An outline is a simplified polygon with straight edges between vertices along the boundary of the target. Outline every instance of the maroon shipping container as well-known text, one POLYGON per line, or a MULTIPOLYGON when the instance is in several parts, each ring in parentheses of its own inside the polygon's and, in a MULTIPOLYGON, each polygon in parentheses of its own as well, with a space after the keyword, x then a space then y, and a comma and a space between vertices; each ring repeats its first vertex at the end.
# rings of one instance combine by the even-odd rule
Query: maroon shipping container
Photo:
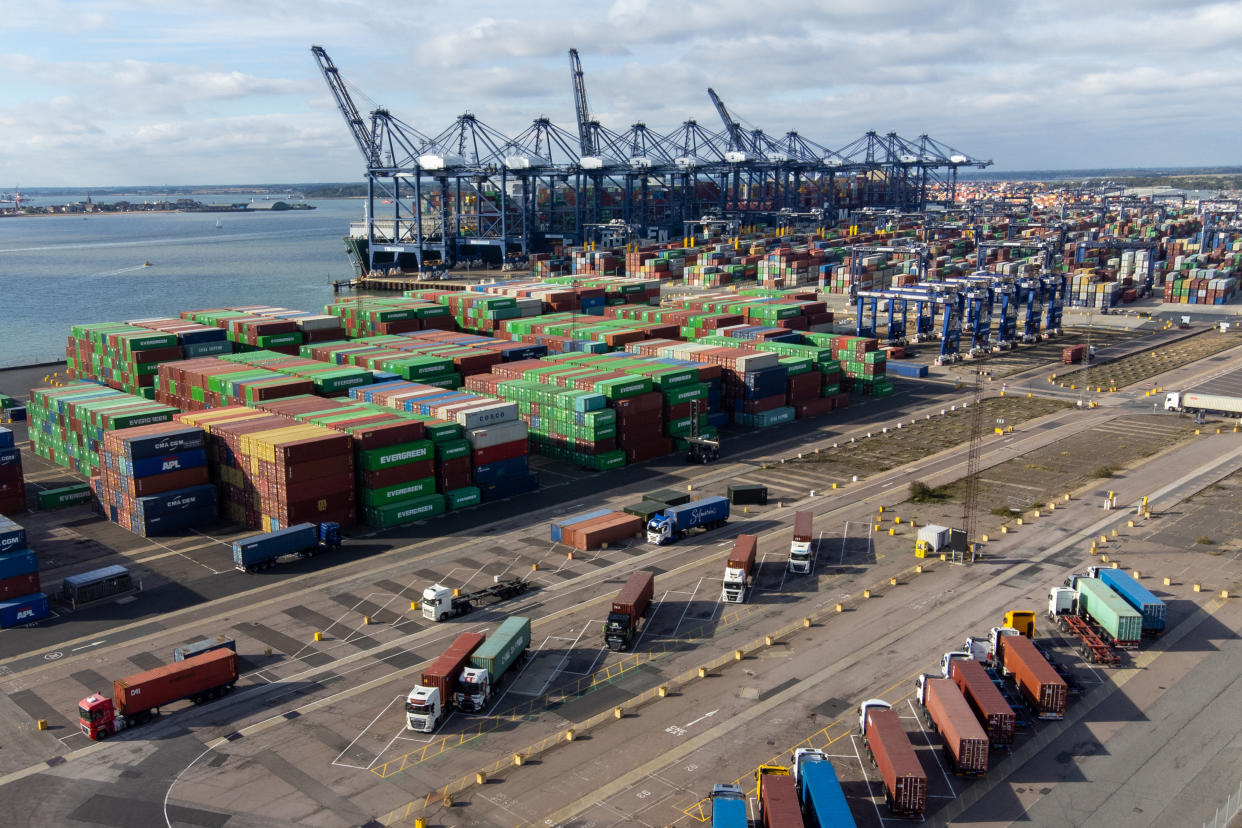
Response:
POLYGON ((992 746, 1009 747, 1014 741, 1015 717, 1013 710, 980 664, 972 659, 956 659, 951 662, 950 677, 956 684, 976 716, 983 724, 992 746))
POLYGON ((38 572, 33 572, 4 579, 0 579, 0 600, 8 600, 40 592, 38 572))
POLYGON ((920 815, 925 811, 927 782, 925 773, 895 712, 890 708, 870 707, 866 714, 865 742, 884 782, 887 806, 895 813, 903 815, 920 815))
POLYGON ((769 774, 762 775, 759 789, 761 818, 760 823, 763 828, 803 828, 804 823, 795 783, 792 775, 769 774))
POLYGON ((598 548, 604 543, 612 543, 632 537, 643 529, 643 519, 637 516, 620 512, 613 512, 603 516, 564 527, 562 534, 562 542, 573 548, 585 551, 598 548))
POLYGON ((952 680, 941 678, 926 678, 924 686, 923 699, 926 711, 935 729, 941 736, 956 773, 971 775, 981 775, 987 772, 989 740, 957 685, 952 680))
POLYGON ((1064 681, 1040 654, 1031 641, 1019 633, 1000 636, 998 647, 1000 660, 1005 672, 1011 673, 1026 698, 1035 708, 1039 719, 1061 719, 1064 715, 1067 697, 1067 687, 1064 681))
POLYGON ((1064 364, 1076 364, 1082 362, 1086 351, 1086 346, 1082 344, 1070 346, 1064 348, 1062 354, 1062 360, 1064 364))
POLYGON ((634 572, 612 602, 611 609, 612 613, 624 614, 629 616, 633 625, 650 604, 654 591, 654 573, 645 570, 634 572))
POLYGON ((442 706, 450 703, 455 690, 457 680, 463 668, 467 665, 472 654, 485 641, 485 635, 478 633, 463 633, 457 637, 438 659, 423 671, 420 681, 422 686, 440 689, 442 706))
POLYGON ((433 476, 436 472, 434 460, 429 459, 384 469, 358 472, 357 478, 361 488, 376 489, 433 476))
POLYGON ((813 513, 809 511, 796 511, 795 516, 793 538, 794 542, 805 543, 810 543, 813 539, 813 513))
POLYGON ((509 459, 528 455, 528 444, 526 439, 513 441, 472 450, 472 458, 475 466, 487 465, 509 459))
POLYGON ((754 567, 757 551, 757 536, 752 534, 741 534, 736 538, 734 546, 730 553, 726 564, 727 568, 740 569, 749 574, 754 567))
POLYGON ((220 649, 114 681, 113 698, 116 709, 125 716, 132 716, 235 682, 238 678, 236 653, 228 649, 220 649))
POLYGON ((177 470, 139 478, 127 477, 121 479, 127 492, 136 497, 147 496, 192 486, 210 483, 208 466, 203 466, 177 470))

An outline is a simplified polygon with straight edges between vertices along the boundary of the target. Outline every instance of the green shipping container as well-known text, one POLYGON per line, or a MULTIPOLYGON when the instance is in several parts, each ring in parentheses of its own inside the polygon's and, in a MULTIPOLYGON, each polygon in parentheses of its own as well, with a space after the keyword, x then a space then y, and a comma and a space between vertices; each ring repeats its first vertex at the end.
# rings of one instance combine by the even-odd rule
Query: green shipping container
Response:
POLYGON ((380 507, 367 507, 363 509, 363 517, 367 524, 381 528, 388 528, 444 514, 446 506, 444 494, 434 493, 409 500, 403 503, 380 507))
POLYGON ((476 486, 470 486, 452 490, 445 493, 445 497, 448 510, 457 510, 479 505, 481 501, 481 492, 476 486))
POLYGON ((384 469, 416 462, 431 458, 433 446, 430 441, 420 440, 400 444, 393 446, 366 450, 358 453, 359 467, 365 471, 370 471, 384 469))
POLYGON ((65 506, 76 505, 90 502, 91 494, 88 483, 80 483, 68 486, 45 490, 37 493, 37 505, 39 509, 51 509, 65 506))
POLYGON ((364 505, 375 507, 390 505, 433 493, 435 489, 435 477, 427 477, 377 489, 359 489, 359 498, 364 505))
POLYGON ((1142 632, 1142 616, 1106 584, 1096 579, 1086 578, 1078 578, 1077 585, 1079 612, 1087 615, 1097 623, 1115 641, 1121 643, 1135 643, 1140 640, 1142 632))

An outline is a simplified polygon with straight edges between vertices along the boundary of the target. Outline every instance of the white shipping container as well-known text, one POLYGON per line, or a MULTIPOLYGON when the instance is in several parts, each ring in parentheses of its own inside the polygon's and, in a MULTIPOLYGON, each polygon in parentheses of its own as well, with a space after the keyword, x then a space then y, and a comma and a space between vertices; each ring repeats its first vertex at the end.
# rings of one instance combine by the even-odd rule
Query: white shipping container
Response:
POLYGON ((482 428, 477 428, 466 431, 466 439, 475 450, 517 441, 527 439, 529 432, 527 424, 520 420, 516 420, 482 428))
POLYGON ((478 406, 456 410, 454 416, 456 422, 466 429, 471 429, 514 421, 518 419, 518 407, 516 402, 490 402, 481 402, 478 406))

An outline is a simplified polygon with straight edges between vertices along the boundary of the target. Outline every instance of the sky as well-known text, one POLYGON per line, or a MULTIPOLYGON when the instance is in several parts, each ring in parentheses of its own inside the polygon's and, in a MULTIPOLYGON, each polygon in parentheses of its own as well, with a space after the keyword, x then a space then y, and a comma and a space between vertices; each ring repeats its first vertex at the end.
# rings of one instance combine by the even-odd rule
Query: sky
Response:
POLYGON ((465 112, 507 136, 518 135, 540 116, 577 135, 567 50, 579 49, 592 117, 619 133, 638 120, 661 134, 692 118, 714 132, 722 127, 705 90, 712 86, 739 122, 778 137, 792 130, 832 150, 845 147, 869 130, 917 139, 922 133, 1001 170, 1242 165, 1242 4, 1163 0, 1027 0, 1021 4, 986 0, 709 0, 576 0, 508 0, 4 0, 0 18, 0 191, 21 187, 361 181, 365 164, 309 49, 324 46, 364 116, 379 105, 425 136, 437 136, 465 112))

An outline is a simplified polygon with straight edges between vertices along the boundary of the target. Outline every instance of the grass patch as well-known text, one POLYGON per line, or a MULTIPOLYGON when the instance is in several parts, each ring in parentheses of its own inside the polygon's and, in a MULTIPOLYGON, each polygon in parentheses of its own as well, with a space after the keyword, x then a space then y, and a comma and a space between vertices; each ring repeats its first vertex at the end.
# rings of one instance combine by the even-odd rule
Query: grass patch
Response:
POLYGON ((1215 542, 1212 538, 1204 536, 1196 537, 1195 544, 1210 546, 1215 544, 1215 542))
POLYGON ((1116 466, 1112 465, 1106 465, 1095 468, 1091 473, 1091 477, 1100 479, 1113 477, 1120 469, 1116 466))
POLYGON ((915 503, 926 504, 931 504, 943 502, 951 497, 947 486, 931 487, 921 481, 914 481, 909 484, 909 500, 915 503))

